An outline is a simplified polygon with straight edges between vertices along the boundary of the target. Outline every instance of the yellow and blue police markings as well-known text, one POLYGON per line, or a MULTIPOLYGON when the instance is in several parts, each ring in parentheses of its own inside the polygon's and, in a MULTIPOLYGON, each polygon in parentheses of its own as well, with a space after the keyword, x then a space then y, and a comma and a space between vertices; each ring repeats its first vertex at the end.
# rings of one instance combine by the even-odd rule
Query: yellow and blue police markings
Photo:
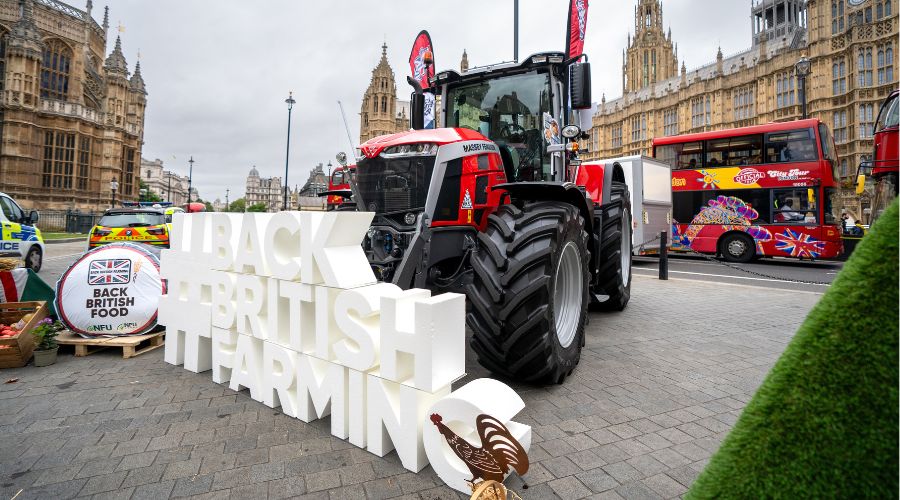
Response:
POLYGON ((22 257, 25 262, 25 266, 37 272, 41 269, 44 250, 44 243, 40 230, 33 226, 13 222, 3 221, 2 226, 2 232, 0 232, 0 255, 22 257))

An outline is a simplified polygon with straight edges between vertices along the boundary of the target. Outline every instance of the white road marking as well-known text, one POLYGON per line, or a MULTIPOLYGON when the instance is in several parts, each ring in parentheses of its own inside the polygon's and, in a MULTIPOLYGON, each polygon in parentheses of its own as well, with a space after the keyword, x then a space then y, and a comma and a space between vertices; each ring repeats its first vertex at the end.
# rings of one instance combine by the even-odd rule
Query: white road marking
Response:
MULTIPOLYGON (((763 278, 748 277, 727 275, 723 275, 703 273, 683 271, 679 271, 669 270, 669 273, 672 273, 713 277, 759 281, 776 282, 788 282, 790 281, 783 280, 763 278)), ((646 268, 632 268, 636 271, 652 271, 658 275, 658 269, 646 268)), ((824 284, 800 283, 801 284, 820 286, 831 286, 824 284)))

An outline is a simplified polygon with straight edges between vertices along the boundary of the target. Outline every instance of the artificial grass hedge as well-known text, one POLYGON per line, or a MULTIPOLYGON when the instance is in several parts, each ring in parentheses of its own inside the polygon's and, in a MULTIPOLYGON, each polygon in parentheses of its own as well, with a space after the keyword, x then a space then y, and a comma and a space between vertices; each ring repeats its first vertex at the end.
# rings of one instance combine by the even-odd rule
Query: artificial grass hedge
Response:
POLYGON ((832 285, 811 312, 744 411, 735 426, 686 496, 690 499, 727 498, 898 498, 898 204, 896 200, 859 244, 832 285))

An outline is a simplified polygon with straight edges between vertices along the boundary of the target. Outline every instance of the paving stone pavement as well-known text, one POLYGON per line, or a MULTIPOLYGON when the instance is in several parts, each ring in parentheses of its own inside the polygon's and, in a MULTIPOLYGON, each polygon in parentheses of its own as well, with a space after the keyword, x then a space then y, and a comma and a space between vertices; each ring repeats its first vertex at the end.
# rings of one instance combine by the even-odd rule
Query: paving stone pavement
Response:
MULTIPOLYGON (((330 436, 328 418, 308 425, 212 382, 209 372, 198 375, 163 362, 161 349, 126 361, 113 350, 77 359, 65 350, 54 367, 0 370, 0 382, 17 377, 19 382, 0 385, 0 499, 63 498, 84 497, 158 500, 167 497, 223 498, 410 499, 467 498, 445 487, 429 466, 417 475, 402 469, 394 452, 383 459, 330 436)), ((592 313, 580 365, 565 384, 543 388, 512 384, 527 404, 516 420, 534 427, 526 489, 519 477, 506 482, 526 499, 568 498, 676 498, 686 492, 818 298, 817 294, 673 279, 665 282, 635 275, 630 305, 622 313, 592 313)), ((487 375, 469 352, 468 379, 487 375)))

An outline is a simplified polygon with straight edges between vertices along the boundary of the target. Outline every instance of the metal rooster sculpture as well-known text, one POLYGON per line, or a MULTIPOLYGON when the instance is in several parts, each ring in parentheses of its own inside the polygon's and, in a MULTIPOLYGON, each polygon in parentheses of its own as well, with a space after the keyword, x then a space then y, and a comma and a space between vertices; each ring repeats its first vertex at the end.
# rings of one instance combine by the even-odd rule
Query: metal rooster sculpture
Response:
POLYGON ((476 419, 476 429, 481 441, 481 448, 473 446, 442 423, 442 416, 433 413, 430 418, 456 455, 463 461, 473 475, 473 479, 469 482, 474 486, 478 480, 502 482, 510 468, 514 469, 520 476, 525 474, 529 467, 528 456, 521 444, 514 438, 510 432, 500 421, 486 414, 479 415, 476 419))

